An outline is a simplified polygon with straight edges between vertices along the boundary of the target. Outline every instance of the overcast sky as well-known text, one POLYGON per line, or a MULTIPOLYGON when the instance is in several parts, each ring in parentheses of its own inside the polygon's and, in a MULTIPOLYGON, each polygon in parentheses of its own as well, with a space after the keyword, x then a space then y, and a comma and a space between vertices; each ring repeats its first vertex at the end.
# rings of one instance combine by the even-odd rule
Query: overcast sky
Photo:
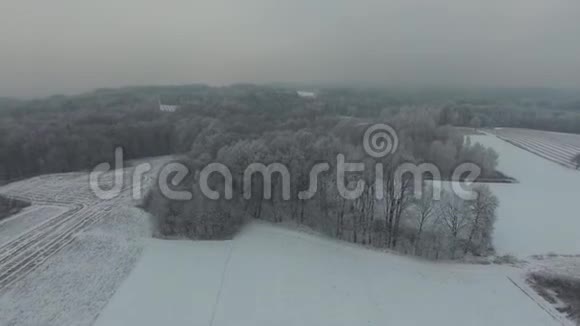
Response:
POLYGON ((34 96, 85 91, 92 88, 144 84, 177 84, 201 82, 215 84, 238 82, 374 82, 389 85, 491 86, 508 87, 563 87, 580 88, 580 0, 350 0, 92 0, 0 0, 0 96, 34 96))

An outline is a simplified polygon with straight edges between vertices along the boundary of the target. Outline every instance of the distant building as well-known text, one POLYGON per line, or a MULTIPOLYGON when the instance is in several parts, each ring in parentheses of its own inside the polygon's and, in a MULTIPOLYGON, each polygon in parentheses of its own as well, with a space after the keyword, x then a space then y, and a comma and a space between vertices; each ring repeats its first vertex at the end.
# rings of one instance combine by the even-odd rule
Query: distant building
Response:
POLYGON ((303 98, 313 99, 317 97, 317 94, 315 92, 303 91, 297 91, 297 95, 303 98))
POLYGON ((168 112, 172 113, 177 111, 178 107, 179 106, 173 105, 167 105, 160 102, 162 101, 159 101, 159 110, 163 112, 168 112))

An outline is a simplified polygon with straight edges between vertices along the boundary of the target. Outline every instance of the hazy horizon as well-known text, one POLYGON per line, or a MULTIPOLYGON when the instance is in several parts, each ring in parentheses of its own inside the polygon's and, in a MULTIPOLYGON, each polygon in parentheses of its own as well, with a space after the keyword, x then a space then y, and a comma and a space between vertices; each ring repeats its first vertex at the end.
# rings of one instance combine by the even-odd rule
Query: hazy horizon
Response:
POLYGON ((432 87, 551 88, 580 89, 580 42, 576 41, 580 26, 580 2, 572 0, 488 1, 480 3, 456 0, 440 0, 428 2, 395 0, 389 2, 370 0, 356 3, 343 0, 280 1, 250 0, 242 3, 231 0, 168 1, 164 2, 128 0, 93 2, 89 3, 70 0, 58 0, 48 3, 7 2, 0 13, 0 97, 37 97, 55 94, 75 94, 99 88, 110 88, 135 85, 165 85, 201 83, 212 85, 239 83, 364 83, 385 86, 432 87))

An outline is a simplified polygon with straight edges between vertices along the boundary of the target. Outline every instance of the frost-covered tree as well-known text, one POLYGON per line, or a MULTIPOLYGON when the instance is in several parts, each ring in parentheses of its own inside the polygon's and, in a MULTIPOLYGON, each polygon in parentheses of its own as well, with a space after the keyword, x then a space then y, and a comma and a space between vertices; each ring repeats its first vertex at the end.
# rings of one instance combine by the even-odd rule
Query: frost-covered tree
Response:
POLYGON ((465 200, 461 199, 453 193, 445 191, 443 195, 439 207, 439 218, 446 230, 449 238, 449 246, 450 258, 455 259, 461 246, 462 239, 464 239, 468 228, 471 222, 470 219, 471 218, 468 206, 465 200))
POLYGON ((491 240, 493 228, 496 218, 496 210, 499 204, 497 197, 495 197, 487 185, 479 185, 473 189, 476 196, 474 200, 467 202, 470 216, 470 222, 467 240, 464 246, 464 254, 470 252, 473 254, 479 255, 483 254, 491 248, 491 240))
POLYGON ((416 225, 416 232, 413 241, 413 252, 417 255, 422 255, 419 249, 424 231, 428 228, 433 219, 436 215, 435 211, 437 203, 433 198, 433 187, 428 185, 423 188, 420 198, 414 200, 410 210, 414 218, 416 225))

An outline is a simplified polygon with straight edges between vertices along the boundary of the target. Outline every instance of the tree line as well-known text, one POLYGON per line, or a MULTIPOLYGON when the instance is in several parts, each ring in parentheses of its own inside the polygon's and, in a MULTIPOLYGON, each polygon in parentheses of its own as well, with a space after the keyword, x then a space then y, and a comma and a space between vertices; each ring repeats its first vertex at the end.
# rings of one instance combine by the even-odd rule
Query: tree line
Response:
MULTIPOLYGON (((266 125, 273 119, 286 119, 285 128, 307 126, 313 115, 321 114, 334 117, 377 118, 406 112, 407 107, 429 107, 438 112, 438 119, 429 122, 439 126, 502 127, 518 127, 580 133, 580 100, 568 92, 530 90, 510 91, 426 90, 421 91, 353 88, 321 88, 317 100, 305 100, 297 97, 293 89, 271 86, 237 85, 225 87, 211 87, 203 85, 160 87, 130 87, 118 89, 103 89, 75 96, 56 96, 33 100, 13 100, 4 98, 0 100, 0 183, 41 174, 87 169, 99 163, 111 161, 114 147, 124 147, 127 159, 188 152, 201 126, 223 118, 232 112, 239 116, 227 127, 240 134, 259 133, 268 129, 266 125), (170 114, 158 111, 159 99, 167 104, 180 105, 178 113, 170 114), (242 112, 262 112, 254 121, 245 121, 242 112)), ((433 158, 441 161, 450 156, 435 153, 453 152, 458 140, 452 140, 430 144, 433 158)), ((425 148, 416 150, 425 153, 425 148)))
POLYGON ((440 123, 457 126, 464 126, 476 128, 483 128, 506 127, 531 129, 580 134, 580 109, 576 110, 548 110, 544 108, 522 106, 511 104, 490 104, 480 105, 469 103, 455 103, 443 107, 441 113, 441 118, 440 123))

